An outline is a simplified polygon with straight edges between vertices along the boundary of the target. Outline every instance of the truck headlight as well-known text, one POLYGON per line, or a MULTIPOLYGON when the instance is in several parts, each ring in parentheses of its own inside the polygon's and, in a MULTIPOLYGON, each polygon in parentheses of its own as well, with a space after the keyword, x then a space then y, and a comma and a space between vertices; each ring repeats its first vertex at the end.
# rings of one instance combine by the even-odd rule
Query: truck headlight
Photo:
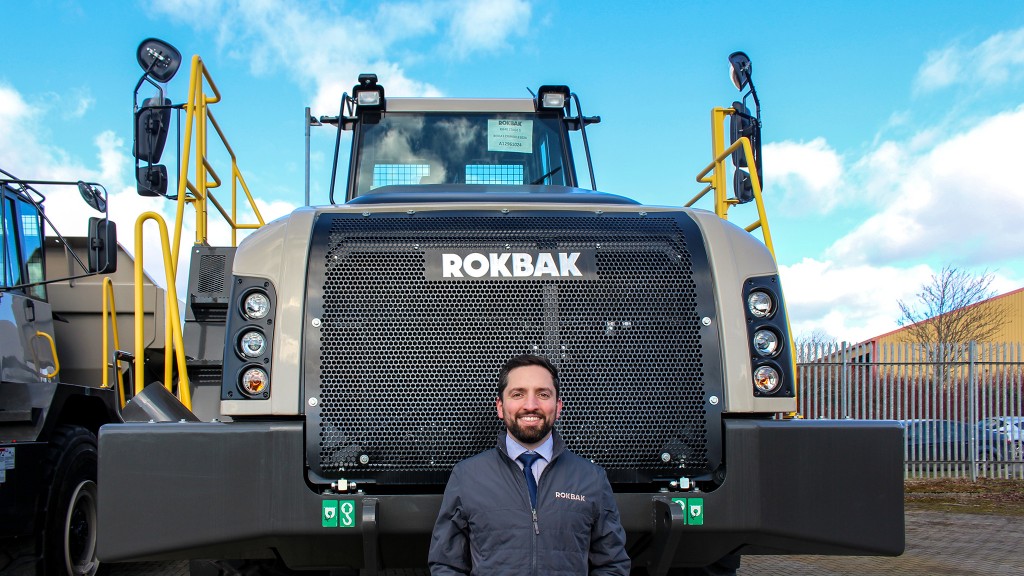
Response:
POLYGON ((764 318, 770 316, 774 312, 775 306, 774 300, 769 293, 759 290, 755 290, 750 293, 747 299, 747 303, 750 314, 757 318, 764 318))
POLYGON ((244 394, 251 397, 261 396, 266 392, 269 386, 269 377, 266 371, 259 367, 252 367, 245 370, 242 374, 239 383, 239 387, 244 394))
POLYGON ((780 349, 780 344, 778 335, 771 330, 765 329, 760 329, 755 332, 753 338, 753 343, 755 351, 762 357, 771 357, 776 355, 780 349))
POLYGON ((243 333, 239 340, 239 349, 242 355, 247 358, 257 358, 263 355, 266 351, 267 347, 266 339, 263 333, 257 330, 250 330, 243 333))
POLYGON ((764 394, 772 394, 778 389, 781 383, 781 379, 778 371, 771 366, 763 365, 757 368, 753 374, 753 382, 758 391, 764 394))
POLYGON ((252 291, 243 299, 243 308, 242 313, 246 318, 256 320, 264 318, 268 315, 270 308, 270 301, 267 295, 260 291, 252 291))

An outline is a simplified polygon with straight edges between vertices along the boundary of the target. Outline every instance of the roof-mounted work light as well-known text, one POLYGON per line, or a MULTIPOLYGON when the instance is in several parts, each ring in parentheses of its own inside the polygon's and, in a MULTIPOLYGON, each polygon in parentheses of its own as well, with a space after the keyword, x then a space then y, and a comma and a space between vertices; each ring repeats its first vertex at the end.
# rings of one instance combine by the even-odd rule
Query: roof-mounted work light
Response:
POLYGON ((552 110, 563 109, 567 107, 570 95, 570 91, 568 86, 560 85, 546 85, 540 87, 538 91, 537 106, 537 110, 552 110))
POLYGON ((358 84, 353 87, 353 93, 358 109, 367 110, 384 110, 385 106, 384 88, 378 84, 378 80, 376 74, 360 74, 358 78, 358 84))

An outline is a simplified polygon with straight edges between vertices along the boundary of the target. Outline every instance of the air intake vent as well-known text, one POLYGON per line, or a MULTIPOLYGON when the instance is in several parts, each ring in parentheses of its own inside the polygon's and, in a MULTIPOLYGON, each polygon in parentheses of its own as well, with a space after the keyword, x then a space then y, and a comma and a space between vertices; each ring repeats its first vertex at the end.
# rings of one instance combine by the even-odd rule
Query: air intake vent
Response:
POLYGON ((200 271, 197 289, 198 292, 224 292, 226 267, 227 259, 225 255, 221 254, 200 255, 200 271))
POLYGON ((570 449, 605 466, 612 482, 638 482, 710 472, 720 463, 720 413, 704 399, 722 393, 716 326, 702 327, 702 317, 715 317, 708 265, 699 230, 684 213, 644 217, 560 212, 528 216, 484 217, 461 212, 429 217, 322 215, 315 225, 310 256, 304 365, 307 394, 320 400, 308 409, 307 457, 313 473, 326 478, 371 479, 379 483, 441 483, 457 461, 493 446, 500 424, 494 411, 498 367, 513 354, 531 352, 549 355, 561 371, 564 408, 559 427, 570 449), (454 268, 455 256, 466 263, 461 277, 446 277, 454 268), (533 276, 515 265, 530 259, 533 276), (579 263, 578 275, 568 268, 579 263))
POLYGON ((235 251, 235 247, 221 247, 193 246, 190 266, 189 289, 190 320, 217 322, 224 322, 226 315, 226 309, 230 300, 230 280, 231 268, 235 251))

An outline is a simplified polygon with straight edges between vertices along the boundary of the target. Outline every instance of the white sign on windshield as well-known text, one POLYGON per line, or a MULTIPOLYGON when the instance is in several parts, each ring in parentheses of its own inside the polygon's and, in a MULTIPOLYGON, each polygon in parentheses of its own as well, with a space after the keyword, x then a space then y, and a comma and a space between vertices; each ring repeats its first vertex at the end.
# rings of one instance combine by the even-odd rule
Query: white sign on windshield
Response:
POLYGON ((488 152, 509 152, 532 153, 533 120, 507 119, 488 119, 487 137, 488 141, 488 152))

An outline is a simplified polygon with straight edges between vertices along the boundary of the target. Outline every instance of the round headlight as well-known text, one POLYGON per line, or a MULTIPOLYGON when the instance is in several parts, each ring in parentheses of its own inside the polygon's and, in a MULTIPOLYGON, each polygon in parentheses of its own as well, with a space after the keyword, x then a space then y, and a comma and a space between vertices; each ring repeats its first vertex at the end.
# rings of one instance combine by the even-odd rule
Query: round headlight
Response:
POLYGON ((762 329, 755 332, 753 338, 753 344, 757 354, 763 357, 770 357, 776 355, 780 349, 779 342, 779 337, 772 330, 762 329))
POLYGON ((257 330, 251 330, 242 334, 239 343, 239 348, 243 356, 250 358, 256 358, 262 356, 266 350, 267 345, 265 335, 257 330))
POLYGON ((778 390, 781 383, 781 379, 777 370, 770 366, 760 366, 754 371, 753 378, 754 384, 758 391, 765 394, 771 394, 778 390))
POLYGON ((766 292, 759 290, 751 292, 748 296, 747 301, 748 310, 754 317, 763 318, 771 315, 774 311, 775 305, 771 295, 766 292))
POLYGON ((245 298, 243 304, 243 314, 250 319, 261 319, 267 316, 270 310, 270 302, 268 296, 262 292, 255 291, 249 294, 245 298))
POLYGON ((239 384, 242 392, 248 396, 258 396, 264 393, 267 389, 269 385, 269 378, 267 372, 261 368, 257 367, 252 367, 244 371, 241 377, 239 384))

